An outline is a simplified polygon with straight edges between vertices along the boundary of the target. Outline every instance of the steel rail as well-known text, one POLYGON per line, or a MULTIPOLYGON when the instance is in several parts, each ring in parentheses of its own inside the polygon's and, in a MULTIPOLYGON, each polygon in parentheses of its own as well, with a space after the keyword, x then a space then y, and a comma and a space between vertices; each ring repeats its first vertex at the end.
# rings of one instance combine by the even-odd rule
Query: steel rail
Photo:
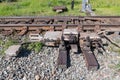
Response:
POLYGON ((27 18, 67 18, 65 17, 73 18, 77 18, 75 17, 80 18, 85 18, 89 17, 94 18, 120 18, 120 16, 2 16, 4 17, 0 17, 0 19, 3 18, 9 18, 13 19, 16 18, 14 19, 20 18, 24 18, 22 19, 27 18))

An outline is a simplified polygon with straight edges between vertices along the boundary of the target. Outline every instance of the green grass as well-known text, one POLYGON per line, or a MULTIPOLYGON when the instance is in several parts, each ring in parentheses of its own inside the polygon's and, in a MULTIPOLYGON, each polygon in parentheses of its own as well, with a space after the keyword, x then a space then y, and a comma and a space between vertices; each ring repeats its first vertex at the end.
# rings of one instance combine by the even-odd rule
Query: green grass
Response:
POLYGON ((7 48, 12 45, 17 44, 17 42, 16 41, 11 39, 10 37, 6 42, 5 40, 5 42, 0 39, 0 47, 2 44, 2 50, 0 50, 0 55, 4 55, 6 53, 4 53, 7 48))
MULTIPOLYGON (((114 44, 110 44, 108 49, 110 50, 108 51, 119 53, 120 55, 120 48, 114 45, 114 44)), ((116 44, 120 46, 119 43, 120 43, 120 39, 118 39, 114 41, 115 40, 113 40, 115 44, 116 44)))
MULTIPOLYGON (((6 2, 0 3, 0 16, 27 16, 25 15, 33 16, 37 15, 37 16, 41 15, 44 16, 48 15, 46 16, 53 15, 85 15, 84 13, 80 13, 81 6, 82 0, 75 0, 75 9, 73 10, 70 9, 71 0, 18 0, 18 2, 12 2, 10 3, 6 2), (58 14, 52 11, 52 7, 57 5, 64 5, 68 7, 68 12, 62 13, 63 14, 58 14)), ((120 15, 120 0, 90 0, 93 8, 96 9, 95 12, 98 15, 120 15)))
MULTIPOLYGON (((24 44, 22 47, 23 49, 31 51, 35 51, 35 53, 41 52, 39 51, 42 49, 43 45, 41 42, 34 42, 32 43, 24 44)), ((4 42, 5 41, 0 40, 0 47, 2 44, 2 50, 0 50, 0 55, 5 55, 5 52, 4 54, 5 50, 7 50, 9 46, 14 45, 19 43, 17 41, 12 39, 8 39, 8 40, 4 42)))
POLYGON ((103 15, 116 16, 114 15, 120 16, 120 0, 91 0, 91 3, 92 7, 96 9, 95 13, 98 15, 103 15))
POLYGON ((120 63, 116 65, 115 68, 117 71, 120 71, 120 63))
POLYGON ((22 45, 22 48, 29 51, 34 51, 35 53, 39 53, 43 46, 43 43, 39 42, 33 42, 31 43, 27 43, 22 45))

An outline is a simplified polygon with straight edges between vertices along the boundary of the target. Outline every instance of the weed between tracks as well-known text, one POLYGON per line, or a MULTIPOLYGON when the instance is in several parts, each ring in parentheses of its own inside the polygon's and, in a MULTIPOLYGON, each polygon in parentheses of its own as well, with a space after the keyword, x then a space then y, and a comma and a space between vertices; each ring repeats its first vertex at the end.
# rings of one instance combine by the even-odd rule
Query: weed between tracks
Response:
MULTIPOLYGON (((8 38, 4 40, 0 39, 0 55, 5 55, 4 51, 5 53, 5 50, 7 50, 9 46, 14 45, 21 44, 18 40, 10 39, 12 38, 8 38)), ((24 43, 26 43, 22 45, 22 48, 25 50, 30 51, 34 51, 35 53, 39 53, 39 52, 42 48, 43 44, 40 42, 35 42, 27 43, 25 38, 24 43)))
POLYGON ((0 39, 0 55, 4 55, 6 53, 4 53, 7 48, 12 45, 17 44, 17 42, 16 41, 9 38, 10 39, 4 40, 4 41, 0 39))
POLYGON ((29 51, 34 51, 35 53, 39 53, 43 46, 44 45, 40 42, 33 42, 31 43, 27 43, 22 45, 22 48, 29 51))

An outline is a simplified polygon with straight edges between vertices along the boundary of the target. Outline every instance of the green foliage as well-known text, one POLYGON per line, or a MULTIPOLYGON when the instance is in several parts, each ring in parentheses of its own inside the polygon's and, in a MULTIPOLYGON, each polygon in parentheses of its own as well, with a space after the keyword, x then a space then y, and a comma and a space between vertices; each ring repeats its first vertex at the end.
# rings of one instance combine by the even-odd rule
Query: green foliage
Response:
POLYGON ((43 45, 41 42, 33 42, 31 43, 25 44, 24 43, 23 48, 28 50, 31 51, 35 51, 35 53, 39 53, 43 45))
MULTIPOLYGON (((6 2, 0 3, 0 16, 19 16, 23 15, 21 16, 30 15, 28 16, 41 15, 45 16, 48 15, 46 16, 50 15, 48 16, 53 15, 83 15, 81 16, 85 15, 84 13, 80 13, 80 10, 82 6, 82 0, 75 0, 75 6, 74 10, 71 10, 71 0, 17 0, 17 2, 13 2, 13 3, 6 2), (62 5, 67 6, 68 10, 69 11, 64 13, 58 14, 52 11, 52 7, 55 6, 60 6, 62 5)), ((91 3, 93 9, 96 9, 95 12, 97 15, 120 15, 120 1, 118 0, 90 0, 90 4, 91 3)))
POLYGON ((28 16, 40 15, 44 16, 45 14, 45 16, 52 15, 84 15, 84 13, 80 13, 80 6, 81 0, 79 3, 79 0, 76 0, 75 3, 76 7, 75 5, 75 10, 71 10, 70 7, 71 1, 69 0, 65 1, 67 0, 18 0, 18 2, 10 3, 5 3, 5 2, 0 4, 0 16, 19 16, 23 15, 21 16, 30 15, 28 16), (58 13, 52 11, 52 7, 55 6, 61 6, 59 5, 63 5, 68 7, 69 11, 65 13, 60 14, 56 14, 58 13))
POLYGON ((119 0, 96 0, 98 1, 94 0, 90 0, 90 2, 92 5, 93 6, 99 8, 105 8, 116 7, 120 7, 120 4, 119 6, 120 2, 119 0))
POLYGON ((115 68, 117 71, 120 71, 120 63, 116 65, 115 68))
POLYGON ((102 15, 113 16, 117 15, 118 17, 120 14, 120 7, 119 3, 120 5, 120 0, 90 0, 90 2, 92 6, 92 7, 96 9, 95 13, 98 15, 102 15))
POLYGON ((0 45, 4 44, 3 43, 2 39, 1 41, 0 39, 0 45))
MULTIPOLYGON (((26 43, 23 45, 22 46, 23 49, 31 51, 32 50, 36 52, 34 53, 38 53, 41 49, 43 45, 41 42, 34 42, 32 43, 27 43, 29 44, 26 43)), ((0 40, 0 48, 2 48, 0 51, 0 55, 4 55, 4 51, 7 49, 8 49, 9 46, 14 45, 19 43, 17 41, 10 38, 8 40, 4 41, 0 40)))
POLYGON ((0 0, 0 2, 14 2, 18 0, 16 0, 0 0))
POLYGON ((10 46, 14 44, 18 44, 17 43, 16 41, 9 38, 7 41, 4 41, 0 40, 0 45, 2 48, 2 50, 0 50, 0 54, 3 54, 4 56, 4 51, 10 46))

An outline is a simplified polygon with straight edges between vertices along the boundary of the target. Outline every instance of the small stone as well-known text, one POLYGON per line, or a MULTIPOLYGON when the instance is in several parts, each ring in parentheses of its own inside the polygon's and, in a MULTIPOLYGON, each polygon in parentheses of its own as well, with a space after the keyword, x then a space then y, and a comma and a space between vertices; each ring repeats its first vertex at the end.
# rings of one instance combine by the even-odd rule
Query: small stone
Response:
POLYGON ((10 71, 11 71, 11 67, 9 66, 7 66, 7 70, 10 71))
POLYGON ((7 75, 7 71, 4 71, 4 74, 7 75))
POLYGON ((52 70, 52 75, 53 77, 56 73, 56 71, 54 70, 52 70))
POLYGON ((0 62, 2 60, 1 56, 0 58, 0 62))
POLYGON ((19 74, 19 78, 23 78, 25 76, 23 74, 19 74))
POLYGON ((5 60, 9 61, 11 58, 10 56, 5 56, 5 60))
POLYGON ((24 75, 23 80, 27 80, 26 75, 25 77, 24 75))
POLYGON ((9 47, 5 52, 6 56, 12 57, 13 56, 17 56, 20 50, 21 45, 13 45, 9 47))
POLYGON ((45 63, 41 63, 40 66, 43 66, 44 64, 45 63))
POLYGON ((35 78, 35 80, 40 80, 40 76, 38 75, 36 75, 35 78))

